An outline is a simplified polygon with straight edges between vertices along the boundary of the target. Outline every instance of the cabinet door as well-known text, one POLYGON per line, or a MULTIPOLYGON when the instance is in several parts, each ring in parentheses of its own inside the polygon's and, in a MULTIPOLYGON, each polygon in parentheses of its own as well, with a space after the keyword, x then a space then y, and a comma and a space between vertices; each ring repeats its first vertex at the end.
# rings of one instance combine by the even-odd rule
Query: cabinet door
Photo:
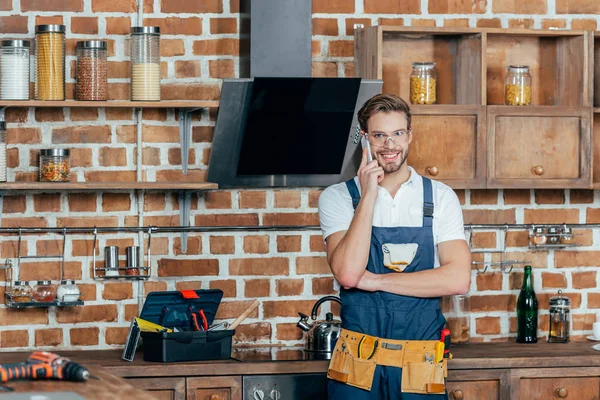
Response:
POLYGON ((187 394, 187 400, 241 400, 242 396, 241 383, 241 377, 228 377, 217 376, 213 377, 193 378, 186 378, 187 394))
POLYGON ((488 380, 484 381, 451 381, 447 382, 448 400, 500 400, 499 390, 500 392, 500 385, 498 380, 488 380))
POLYGON ((186 396, 185 387, 185 378, 132 378, 127 380, 134 387, 151 392, 154 397, 160 400, 185 400, 186 396))
POLYGON ((561 107, 517 107, 489 106, 488 111, 488 187, 508 188, 588 188, 591 183, 590 160, 591 156, 590 143, 591 138, 590 123, 591 117, 589 109, 561 107))
POLYGON ((463 188, 485 188, 486 173, 485 108, 476 106, 452 106, 436 105, 434 106, 412 106, 413 115, 412 119, 413 133, 413 139, 410 145, 407 162, 421 175, 441 181, 456 189, 463 188))
POLYGON ((600 393, 600 378, 596 377, 574 377, 572 378, 543 378, 539 379, 531 378, 524 378, 520 380, 520 400, 539 400, 562 399, 585 400, 598 400, 600 393))

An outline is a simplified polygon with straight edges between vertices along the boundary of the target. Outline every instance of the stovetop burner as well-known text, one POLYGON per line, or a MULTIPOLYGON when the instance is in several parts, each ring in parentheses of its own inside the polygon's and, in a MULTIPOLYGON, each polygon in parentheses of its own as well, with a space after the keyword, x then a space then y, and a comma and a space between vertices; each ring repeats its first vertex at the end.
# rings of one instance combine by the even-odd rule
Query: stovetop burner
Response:
POLYGON ((232 350, 232 358, 242 362, 260 362, 283 361, 326 360, 330 360, 331 353, 319 352, 311 352, 299 347, 272 347, 268 348, 238 348, 232 350))

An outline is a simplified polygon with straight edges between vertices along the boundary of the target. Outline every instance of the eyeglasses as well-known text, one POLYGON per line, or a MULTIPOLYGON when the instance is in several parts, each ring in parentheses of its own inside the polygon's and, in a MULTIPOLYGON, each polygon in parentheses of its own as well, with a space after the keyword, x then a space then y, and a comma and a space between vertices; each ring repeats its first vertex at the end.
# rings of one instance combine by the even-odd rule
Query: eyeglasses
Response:
POLYGON ((394 146, 400 143, 400 140, 405 138, 409 134, 413 131, 411 130, 413 129, 399 130, 390 135, 386 135, 381 133, 367 134, 368 137, 371 144, 375 146, 383 146, 387 145, 389 139, 394 145, 394 146))

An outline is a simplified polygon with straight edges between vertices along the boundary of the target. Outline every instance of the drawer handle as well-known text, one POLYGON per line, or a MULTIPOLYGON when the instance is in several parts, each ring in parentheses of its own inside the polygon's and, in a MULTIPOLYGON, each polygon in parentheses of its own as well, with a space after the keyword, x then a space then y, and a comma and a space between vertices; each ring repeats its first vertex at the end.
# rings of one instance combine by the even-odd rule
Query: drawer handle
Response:
POLYGON ((209 398, 209 400, 221 400, 221 396, 217 394, 211 394, 209 398))
POLYGON ((539 176, 543 175, 544 171, 544 170, 543 166, 539 165, 537 165, 532 168, 534 173, 539 176))
POLYGON ((437 176, 439 172, 439 169, 437 167, 433 166, 427 168, 427 172, 432 176, 437 176))
POLYGON ((454 400, 463 400, 464 396, 462 390, 456 389, 458 390, 454 390, 452 393, 454 400))
POLYGON ((562 387, 559 387, 561 388, 556 389, 556 393, 559 398, 565 398, 568 396, 568 392, 566 388, 562 387))

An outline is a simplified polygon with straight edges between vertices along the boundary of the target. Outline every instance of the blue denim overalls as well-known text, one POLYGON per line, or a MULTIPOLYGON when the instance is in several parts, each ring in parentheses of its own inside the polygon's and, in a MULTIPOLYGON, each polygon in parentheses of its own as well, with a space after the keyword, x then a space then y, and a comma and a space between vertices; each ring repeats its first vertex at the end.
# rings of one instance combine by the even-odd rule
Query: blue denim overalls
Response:
MULTIPOLYGON (((440 340, 440 335, 445 323, 440 307, 440 298, 420 298, 398 295, 385 292, 368 292, 356 289, 347 290, 342 288, 340 296, 342 300, 341 316, 343 328, 353 331, 388 339, 409 340, 440 340)), ((367 270, 375 274, 396 273, 383 265, 382 244, 418 243, 418 249, 413 261, 402 273, 407 273, 434 268, 434 245, 432 227, 434 209, 431 180, 423 177, 423 221, 421 227, 372 227, 370 252, 367 270)), ((330 400, 396 399, 409 400, 423 399, 434 400, 446 400, 448 395, 436 394, 425 394, 401 393, 401 368, 377 365, 371 391, 365 390, 332 380, 328 381, 328 395, 330 400)), ((354 179, 346 182, 355 210, 359 202, 360 195, 354 179)))

